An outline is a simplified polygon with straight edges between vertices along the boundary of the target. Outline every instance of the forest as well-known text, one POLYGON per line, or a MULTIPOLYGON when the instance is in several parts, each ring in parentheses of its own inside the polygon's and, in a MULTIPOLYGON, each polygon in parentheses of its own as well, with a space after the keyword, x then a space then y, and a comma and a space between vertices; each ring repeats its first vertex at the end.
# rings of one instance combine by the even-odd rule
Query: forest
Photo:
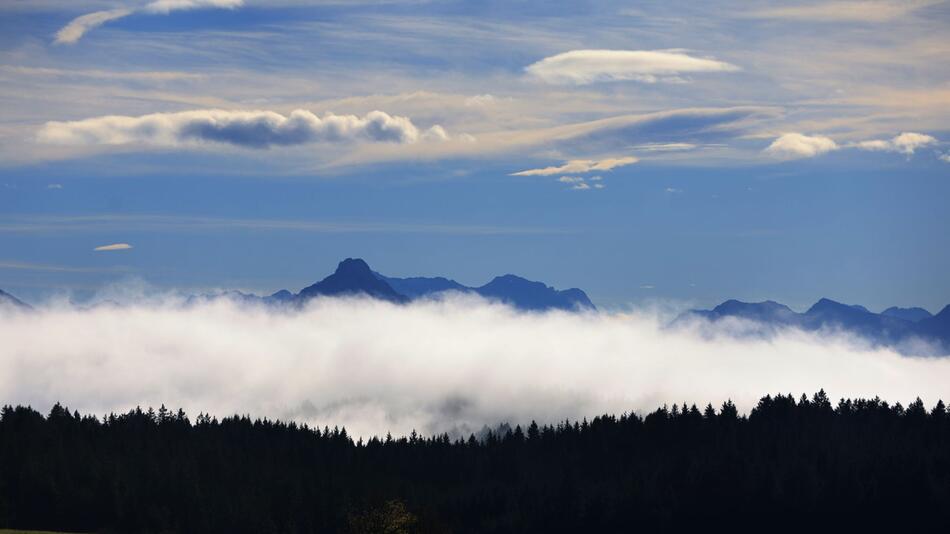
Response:
POLYGON ((875 399, 843 399, 834 404, 822 390, 812 396, 768 395, 745 415, 729 400, 717 408, 683 404, 662 407, 648 414, 604 415, 588 420, 510 428, 455 440, 446 435, 354 439, 342 428, 319 428, 246 416, 214 417, 201 413, 192 420, 184 411, 141 409, 100 417, 80 414, 58 404, 45 415, 27 406, 5 406, 0 414, 0 528, 97 533, 343 533, 674 532, 715 527, 738 531, 848 530, 950 531, 950 418, 942 401, 929 409, 920 399, 906 406, 875 399))

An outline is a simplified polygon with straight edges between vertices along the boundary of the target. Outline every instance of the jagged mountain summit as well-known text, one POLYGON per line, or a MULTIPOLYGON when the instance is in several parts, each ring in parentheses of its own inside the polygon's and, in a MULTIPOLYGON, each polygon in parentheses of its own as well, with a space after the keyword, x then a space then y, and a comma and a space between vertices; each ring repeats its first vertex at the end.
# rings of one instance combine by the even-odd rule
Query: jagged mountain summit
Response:
POLYGON ((920 341, 941 348, 944 354, 950 349, 950 305, 935 316, 921 308, 902 308, 892 307, 880 313, 875 313, 860 305, 848 305, 823 297, 803 313, 799 313, 782 304, 772 301, 753 303, 729 300, 710 310, 691 310, 678 317, 672 325, 682 325, 697 317, 714 322, 729 318, 737 318, 753 321, 765 328, 752 333, 768 334, 777 328, 792 327, 810 331, 824 330, 845 332, 859 336, 875 344, 913 351, 920 350, 913 342, 920 341))

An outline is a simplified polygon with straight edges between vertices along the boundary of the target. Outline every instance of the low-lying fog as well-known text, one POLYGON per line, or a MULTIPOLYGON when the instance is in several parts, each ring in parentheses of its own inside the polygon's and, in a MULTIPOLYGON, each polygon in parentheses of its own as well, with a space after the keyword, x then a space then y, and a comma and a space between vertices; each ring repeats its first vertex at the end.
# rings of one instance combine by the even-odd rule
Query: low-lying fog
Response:
POLYGON ((475 298, 459 296, 401 306, 364 299, 316 299, 300 312, 277 311, 220 300, 187 307, 162 303, 82 309, 54 304, 31 312, 0 311, 0 404, 28 404, 44 412, 55 402, 98 415, 143 406, 183 407, 192 417, 204 411, 219 417, 236 413, 295 420, 316 425, 343 426, 354 435, 449 432, 462 435, 501 423, 552 422, 607 413, 648 412, 661 405, 685 402, 717 405, 730 398, 746 411, 765 393, 812 393, 823 387, 831 397, 877 396, 905 404, 919 396, 929 405, 950 397, 950 358, 912 358, 839 335, 783 331, 768 339, 732 335, 744 326, 738 323, 669 330, 665 319, 653 313, 523 313, 475 298))

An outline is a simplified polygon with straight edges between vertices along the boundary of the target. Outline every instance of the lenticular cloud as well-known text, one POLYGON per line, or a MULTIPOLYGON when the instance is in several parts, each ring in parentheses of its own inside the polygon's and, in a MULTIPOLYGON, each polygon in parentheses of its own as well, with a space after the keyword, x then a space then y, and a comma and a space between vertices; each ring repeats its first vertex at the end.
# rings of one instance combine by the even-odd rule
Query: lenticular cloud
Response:
POLYGON ((106 116, 66 122, 53 121, 45 124, 39 132, 38 140, 45 143, 67 145, 112 145, 135 144, 170 146, 199 142, 208 142, 255 148, 297 145, 311 143, 370 142, 412 143, 422 140, 447 140, 448 135, 442 127, 437 125, 424 132, 420 131, 409 118, 391 115, 381 111, 373 111, 363 116, 327 114, 320 116, 306 110, 294 110, 287 116, 271 111, 240 111, 211 109, 168 113, 157 113, 140 116, 106 116))
POLYGON ((522 313, 480 300, 459 297, 402 306, 362 299, 317 299, 301 312, 276 311, 219 300, 186 307, 162 304, 82 309, 52 306, 32 312, 0 312, 0 402, 29 404, 44 410, 58 400, 73 409, 100 414, 159 404, 222 416, 235 413, 295 420, 316 425, 340 425, 359 436, 446 431, 460 436, 502 423, 551 422, 610 413, 651 410, 665 403, 720 403, 730 397, 746 410, 766 393, 828 391, 833 397, 874 396, 907 403, 919 395, 928 403, 950 396, 950 359, 902 357, 890 350, 865 348, 846 338, 788 331, 768 340, 666 329, 656 315, 632 313, 522 313))

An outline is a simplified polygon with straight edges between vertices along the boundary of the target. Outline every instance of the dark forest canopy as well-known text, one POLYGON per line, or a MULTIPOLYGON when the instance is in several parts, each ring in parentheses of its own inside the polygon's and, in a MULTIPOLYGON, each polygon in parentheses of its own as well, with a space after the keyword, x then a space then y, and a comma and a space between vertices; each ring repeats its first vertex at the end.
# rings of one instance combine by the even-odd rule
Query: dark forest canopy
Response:
POLYGON ((102 418, 76 413, 56 404, 46 417, 28 407, 5 407, 0 414, 0 528, 129 533, 504 532, 586 532, 677 531, 721 525, 736 530, 775 531, 830 528, 946 531, 950 526, 950 423, 942 401, 930 410, 919 400, 906 407, 877 399, 841 400, 835 407, 822 391, 811 397, 765 396, 746 417, 729 401, 719 408, 676 405, 645 415, 600 416, 592 420, 522 428, 454 441, 447 436, 353 439, 342 429, 317 429, 290 423, 236 416, 219 420, 202 414, 192 423, 183 411, 137 410, 102 418))

